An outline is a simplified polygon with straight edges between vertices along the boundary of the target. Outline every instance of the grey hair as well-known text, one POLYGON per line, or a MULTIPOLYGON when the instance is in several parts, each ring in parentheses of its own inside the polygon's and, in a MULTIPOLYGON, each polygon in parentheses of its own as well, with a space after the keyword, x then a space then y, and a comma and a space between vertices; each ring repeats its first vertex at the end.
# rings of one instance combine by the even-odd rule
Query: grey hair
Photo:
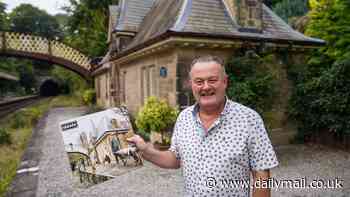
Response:
POLYGON ((190 66, 189 78, 190 77, 191 79, 191 71, 193 67, 196 63, 201 63, 214 62, 220 65, 222 69, 224 78, 226 76, 227 76, 224 64, 224 60, 217 56, 207 55, 206 56, 202 56, 197 58, 193 60, 190 66))

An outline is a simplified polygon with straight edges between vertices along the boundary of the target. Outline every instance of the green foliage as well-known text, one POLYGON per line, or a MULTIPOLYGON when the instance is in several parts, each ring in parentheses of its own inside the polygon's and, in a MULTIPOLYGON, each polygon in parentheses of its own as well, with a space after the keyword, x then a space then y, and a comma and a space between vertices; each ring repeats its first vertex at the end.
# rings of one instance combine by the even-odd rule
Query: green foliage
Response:
POLYGON ((1 130, 2 128, 5 130, 11 135, 11 145, 5 144, 0 145, 0 196, 5 196, 5 193, 8 189, 8 187, 15 176, 17 167, 20 163, 20 158, 21 158, 29 140, 32 135, 32 130, 34 125, 41 116, 52 107, 61 106, 75 106, 77 101, 81 102, 81 99, 79 97, 67 96, 56 96, 58 97, 45 99, 32 107, 22 110, 18 111, 11 115, 0 120, 1 130), (20 122, 21 126, 13 126, 17 123, 20 122))
POLYGON ((7 25, 6 23, 7 23, 6 19, 7 15, 5 11, 6 9, 6 4, 2 2, 0 2, 0 29, 5 29, 7 25))
POLYGON ((348 58, 350 55, 349 47, 350 45, 350 2, 346 0, 323 0, 316 4, 315 6, 309 14, 311 19, 310 23, 306 31, 307 35, 323 39, 327 42, 326 46, 321 48, 315 58, 312 59, 312 61, 318 61, 323 62, 325 61, 319 58, 326 58, 329 64, 339 59, 348 58))
POLYGON ((66 94, 70 94, 72 95, 73 93, 82 92, 86 89, 87 89, 88 85, 87 83, 82 77, 75 73, 62 67, 57 66, 55 66, 51 73, 53 77, 57 80, 60 86, 61 93, 66 94))
POLYGON ((274 6, 278 3, 282 1, 283 0, 263 0, 263 3, 269 7, 270 7, 270 8, 274 6))
POLYGON ((331 68, 325 70, 318 76, 308 78, 300 75, 296 82, 296 87, 291 98, 291 107, 290 114, 300 122, 300 131, 302 135, 307 135, 314 131, 318 131, 325 129, 344 134, 345 133, 350 133, 350 107, 349 103, 350 95, 350 57, 349 59, 337 62, 334 63, 331 68))
POLYGON ((272 10, 286 22, 288 23, 292 17, 297 17, 304 16, 308 11, 308 0, 282 0, 274 5, 272 10))
POLYGON ((275 86, 275 81, 271 71, 266 65, 267 61, 260 57, 255 54, 248 54, 247 55, 238 57, 233 56, 229 61, 226 66, 226 70, 229 77, 230 85, 227 90, 227 96, 232 99, 236 101, 252 108, 256 110, 261 113, 271 108, 272 104, 271 100, 276 93, 275 86))
POLYGON ((59 30, 59 25, 56 19, 45 11, 41 10, 36 7, 34 7, 30 4, 21 4, 13 10, 10 14, 10 30, 13 31, 29 33, 38 35, 50 38, 60 37, 61 32, 59 30))
POLYGON ((10 134, 6 129, 2 128, 0 128, 0 142, 1 146, 3 144, 11 144, 11 138, 10 134))
POLYGON ((350 133, 350 73, 350 55, 349 51, 350 41, 350 2, 346 0, 322 0, 318 1, 313 1, 310 16, 311 20, 307 28, 307 34, 311 36, 318 37, 327 41, 326 45, 315 52, 308 62, 308 66, 292 66, 289 70, 289 76, 295 82, 295 87, 290 102, 290 113, 299 123, 299 136, 303 137, 317 131, 328 130, 339 133, 341 135, 350 133))
POLYGON ((149 97, 146 102, 146 103, 141 109, 138 113, 136 120, 136 124, 138 128, 146 132, 150 133, 151 131, 160 132, 164 132, 164 130, 171 126, 175 123, 178 113, 177 109, 170 106, 168 104, 165 100, 159 100, 158 98, 154 97, 149 97))
POLYGON ((20 110, 22 111, 16 113, 12 116, 11 127, 12 128, 14 129, 23 128, 26 126, 26 120, 25 116, 22 116, 24 115, 20 113, 24 110, 20 110))
POLYGON ((19 82, 22 87, 24 87, 26 95, 27 94, 32 94, 35 92, 34 87, 34 85, 36 81, 34 71, 32 66, 30 65, 22 65, 17 68, 19 73, 20 78, 19 82))
POLYGON ((70 0, 71 6, 65 8, 70 15, 67 26, 69 33, 69 37, 65 39, 69 43, 74 46, 81 48, 83 52, 92 56, 103 56, 108 48, 106 41, 107 41, 108 21, 109 17, 108 13, 108 9, 109 5, 116 4, 118 3, 118 1, 112 0, 101 0, 103 1, 85 0, 80 1, 74 0, 70 0))
POLYGON ((144 131, 140 129, 138 129, 136 133, 142 137, 145 141, 150 141, 150 133, 144 131))
POLYGON ((96 93, 94 89, 88 89, 84 91, 83 96, 83 102, 88 105, 91 105, 96 103, 96 93))
POLYGON ((31 109, 27 109, 25 113, 27 116, 28 119, 29 117, 29 122, 31 126, 35 126, 39 119, 43 113, 43 111, 37 108, 29 108, 31 109))

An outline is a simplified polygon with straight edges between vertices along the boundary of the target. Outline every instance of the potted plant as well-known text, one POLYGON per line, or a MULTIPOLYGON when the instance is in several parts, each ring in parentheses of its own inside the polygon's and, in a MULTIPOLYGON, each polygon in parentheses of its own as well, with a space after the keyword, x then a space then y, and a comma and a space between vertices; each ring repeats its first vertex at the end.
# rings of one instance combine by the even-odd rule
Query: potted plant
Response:
POLYGON ((161 145, 169 145, 171 140, 167 140, 164 134, 167 129, 175 123, 179 111, 175 108, 170 106, 165 100, 159 99, 157 97, 151 96, 147 100, 144 106, 140 110, 137 115, 136 122, 137 127, 142 130, 148 133, 154 132, 160 133, 161 137, 161 145))

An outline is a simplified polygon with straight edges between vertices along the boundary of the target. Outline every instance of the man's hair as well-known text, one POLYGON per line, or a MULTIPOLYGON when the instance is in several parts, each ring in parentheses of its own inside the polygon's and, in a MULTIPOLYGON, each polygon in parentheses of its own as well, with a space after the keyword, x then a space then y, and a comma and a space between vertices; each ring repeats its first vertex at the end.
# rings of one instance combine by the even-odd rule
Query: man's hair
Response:
POLYGON ((190 67, 190 71, 189 74, 190 74, 193 67, 196 63, 201 63, 214 62, 220 65, 222 69, 223 73, 223 76, 227 76, 225 69, 224 62, 222 59, 216 56, 208 55, 204 56, 202 56, 197 58, 193 60, 190 67))

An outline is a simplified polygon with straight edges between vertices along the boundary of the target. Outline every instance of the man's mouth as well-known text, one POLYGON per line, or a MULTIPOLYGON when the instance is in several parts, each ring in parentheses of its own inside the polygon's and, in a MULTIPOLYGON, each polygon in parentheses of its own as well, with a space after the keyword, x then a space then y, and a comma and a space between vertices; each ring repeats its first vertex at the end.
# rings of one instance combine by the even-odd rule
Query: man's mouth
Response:
POLYGON ((201 92, 200 95, 202 97, 207 96, 211 96, 215 95, 215 92, 201 92))

